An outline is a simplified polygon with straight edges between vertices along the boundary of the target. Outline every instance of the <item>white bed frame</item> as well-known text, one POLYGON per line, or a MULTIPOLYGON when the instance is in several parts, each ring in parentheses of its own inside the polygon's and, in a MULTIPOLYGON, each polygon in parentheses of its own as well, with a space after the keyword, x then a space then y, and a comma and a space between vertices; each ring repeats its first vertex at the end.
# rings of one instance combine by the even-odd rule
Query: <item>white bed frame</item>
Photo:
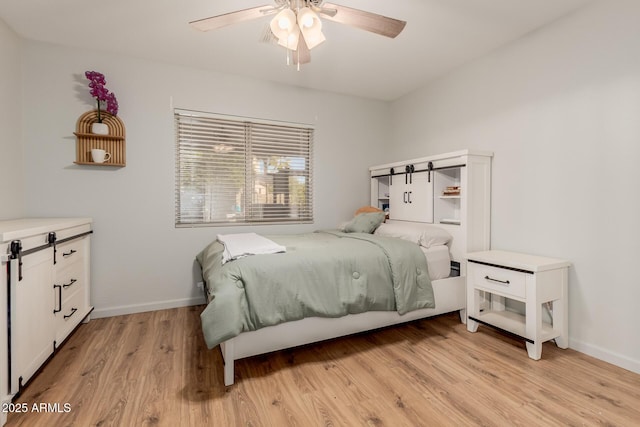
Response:
POLYGON ((312 317, 268 327, 253 331, 245 332, 220 344, 224 361, 224 386, 231 386, 234 382, 234 364, 235 360, 302 345, 403 323, 459 310, 461 321, 466 324, 466 304, 465 277, 458 276, 433 281, 434 298, 436 302, 436 309, 420 309, 401 315, 394 311, 380 311, 352 314, 338 318, 328 318, 312 317))
MULTIPOLYGON (((435 168, 451 167, 455 165, 462 165, 459 184, 462 188, 459 217, 461 221, 460 225, 454 225, 441 223, 436 225, 449 231, 453 238, 449 246, 451 259, 460 263, 460 276, 456 276, 432 281, 436 309, 420 309, 401 315, 393 311, 368 312, 336 318, 323 318, 315 317, 298 320, 243 333, 220 344, 224 361, 224 384, 228 386, 234 384, 234 364, 235 360, 279 350, 394 325, 451 312, 458 311, 462 322, 466 324, 466 253, 473 251, 486 250, 490 248, 490 226, 491 160, 493 153, 465 150, 440 155, 426 157, 372 167, 370 171, 373 177, 392 168, 403 171, 408 163, 414 165, 416 170, 426 169, 430 162, 435 168)), ((373 185, 377 182, 372 178, 372 205, 377 205, 378 190, 373 185)))

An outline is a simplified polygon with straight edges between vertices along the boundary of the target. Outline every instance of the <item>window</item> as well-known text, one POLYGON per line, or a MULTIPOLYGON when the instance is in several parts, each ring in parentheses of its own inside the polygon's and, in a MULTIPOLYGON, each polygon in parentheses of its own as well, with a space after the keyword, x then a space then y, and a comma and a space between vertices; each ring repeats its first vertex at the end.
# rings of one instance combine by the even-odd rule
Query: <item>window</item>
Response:
POLYGON ((183 110, 174 110, 177 142, 175 213, 177 226, 272 223, 308 223, 313 221, 312 178, 312 159, 313 129, 303 125, 247 119, 183 110))

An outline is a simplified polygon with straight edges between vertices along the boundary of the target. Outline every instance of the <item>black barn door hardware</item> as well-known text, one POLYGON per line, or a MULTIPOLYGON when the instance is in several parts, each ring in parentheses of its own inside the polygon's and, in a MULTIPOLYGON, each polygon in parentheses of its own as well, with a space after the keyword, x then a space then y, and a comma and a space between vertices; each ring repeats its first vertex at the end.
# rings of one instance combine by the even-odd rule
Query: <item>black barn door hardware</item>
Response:
MULTIPOLYGON (((21 281, 23 277, 22 272, 22 257, 50 247, 54 248, 53 264, 56 264, 56 244, 57 244, 79 238, 94 232, 92 230, 60 240, 58 240, 55 232, 48 233, 47 240, 47 244, 36 247, 23 251, 22 243, 21 240, 15 240, 10 243, 10 259, 18 259, 18 280, 21 281)), ((62 254, 64 256, 68 256, 77 251, 72 250, 71 253, 62 254)))
POLYGON ((405 184, 412 184, 412 175, 415 171, 415 169, 414 165, 406 165, 405 168, 405 184))
POLYGON ((11 254, 10 255, 10 259, 18 259, 18 280, 21 281, 22 279, 22 246, 20 240, 15 240, 11 242, 10 247, 11 254))
POLYGON ((57 253, 56 244, 56 233, 51 231, 48 235, 48 242, 50 246, 53 246, 53 262, 54 266, 57 263, 56 258, 56 251, 57 253))

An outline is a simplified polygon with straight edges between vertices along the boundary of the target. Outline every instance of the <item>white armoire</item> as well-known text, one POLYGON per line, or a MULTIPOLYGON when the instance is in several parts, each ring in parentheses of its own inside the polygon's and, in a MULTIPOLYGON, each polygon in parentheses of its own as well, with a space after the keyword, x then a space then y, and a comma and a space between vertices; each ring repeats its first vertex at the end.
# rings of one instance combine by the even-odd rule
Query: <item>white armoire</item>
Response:
POLYGON ((371 185, 371 205, 387 211, 390 221, 425 223, 436 225, 447 230, 454 237, 450 247, 452 259, 463 269, 465 256, 467 252, 486 250, 490 248, 491 169, 492 152, 463 150, 444 154, 418 158, 370 167, 371 185))
MULTIPOLYGON (((0 398, 3 404, 8 403, 33 376, 78 325, 89 316, 93 308, 90 304, 90 238, 92 231, 92 220, 87 218, 32 218, 0 221, 0 260, 2 264, 0 271, 0 338, 0 398)), ((7 414, 3 412, 0 424, 4 423, 7 414)))

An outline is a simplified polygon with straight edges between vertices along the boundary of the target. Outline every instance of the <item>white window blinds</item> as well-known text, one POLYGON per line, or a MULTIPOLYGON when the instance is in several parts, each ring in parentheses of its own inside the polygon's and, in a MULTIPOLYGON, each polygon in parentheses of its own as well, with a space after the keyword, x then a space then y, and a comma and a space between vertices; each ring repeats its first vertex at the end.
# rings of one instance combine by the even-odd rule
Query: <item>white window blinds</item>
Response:
POLYGON ((175 110, 176 142, 176 193, 175 220, 177 226, 261 223, 307 223, 313 221, 312 179, 312 161, 313 129, 302 125, 237 118, 183 110, 175 110))

